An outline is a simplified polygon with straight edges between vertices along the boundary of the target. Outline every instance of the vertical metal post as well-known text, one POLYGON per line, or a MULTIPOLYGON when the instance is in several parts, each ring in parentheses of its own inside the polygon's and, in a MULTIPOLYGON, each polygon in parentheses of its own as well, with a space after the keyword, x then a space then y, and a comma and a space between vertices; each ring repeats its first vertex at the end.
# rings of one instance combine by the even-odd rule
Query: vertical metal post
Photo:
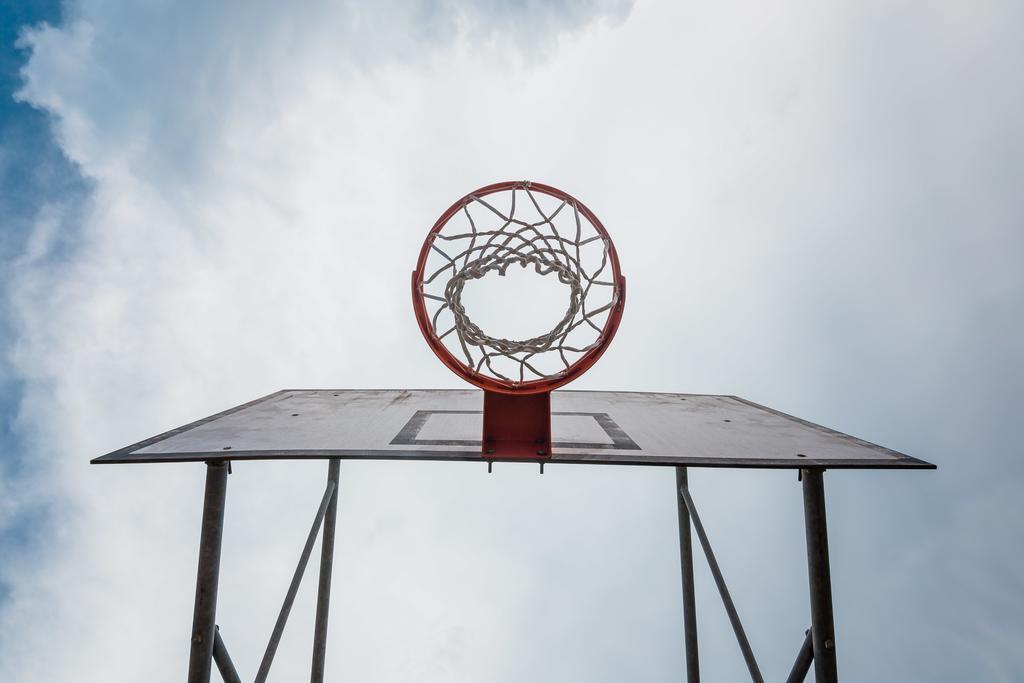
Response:
POLYGON ((811 615, 811 631, 816 683, 836 683, 838 679, 827 532, 823 477, 823 469, 804 469, 802 474, 811 615))
POLYGON ((685 645, 687 683, 699 683, 700 678, 697 631, 690 516, 682 493, 688 484, 687 467, 676 466, 676 485, 678 516, 680 560, 682 581, 684 633, 685 645))
POLYGON ((332 459, 329 464, 328 475, 328 482, 334 484, 334 492, 324 520, 319 582, 314 637, 311 676, 311 683, 323 683, 324 677, 328 623, 333 564, 336 521, 339 494, 340 459, 332 459))
POLYGON ((215 622, 220 560, 228 469, 228 465, 225 461, 207 462, 207 470, 202 521, 188 676, 187 683, 210 683, 212 660, 215 637, 215 622))

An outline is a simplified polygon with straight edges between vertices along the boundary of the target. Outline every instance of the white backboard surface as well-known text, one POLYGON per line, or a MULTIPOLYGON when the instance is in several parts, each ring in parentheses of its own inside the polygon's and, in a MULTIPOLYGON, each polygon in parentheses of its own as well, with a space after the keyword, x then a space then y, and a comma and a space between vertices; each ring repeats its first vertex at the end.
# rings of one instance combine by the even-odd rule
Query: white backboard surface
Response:
MULTIPOLYGON (((93 463, 139 463, 229 460, 333 458, 485 461, 481 448, 483 394, 478 390, 284 390, 94 459, 93 463)), ((545 463, 782 468, 818 467, 839 468, 934 468, 929 463, 784 414, 733 396, 560 390, 552 393, 552 453, 545 463)))

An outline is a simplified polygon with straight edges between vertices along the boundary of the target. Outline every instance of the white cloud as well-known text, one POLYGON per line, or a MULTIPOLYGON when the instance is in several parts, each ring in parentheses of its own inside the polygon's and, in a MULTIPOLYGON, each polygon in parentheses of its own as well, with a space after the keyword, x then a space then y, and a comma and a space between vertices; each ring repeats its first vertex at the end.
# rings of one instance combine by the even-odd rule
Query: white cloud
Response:
MULTIPOLYGON (((1021 299, 1019 201, 1004 176, 1019 171, 1020 88, 1007 77, 1022 55, 1009 30, 1016 8, 995 2, 961 17, 953 8, 789 4, 782 8, 644 3, 627 18, 625 3, 467 7, 432 3, 208 5, 78 4, 67 27, 34 31, 24 99, 54 112, 61 147, 96 184, 76 247, 65 261, 25 260, 12 293, 22 337, 14 360, 29 383, 21 420, 39 470, 19 487, 61 501, 36 551, 4 566, 13 591, 3 610, 0 678, 7 680, 179 680, 184 676, 201 486, 200 466, 90 468, 86 458, 285 386, 457 386, 419 338, 408 302, 408 276, 423 234, 439 212, 464 191, 498 179, 531 177, 580 195, 603 219, 619 247, 631 293, 625 321, 612 349, 579 386, 738 393, 930 457, 966 446, 971 422, 1001 434, 984 398, 958 413, 942 392, 1003 395, 1020 371, 1020 350, 994 344, 1021 324, 1007 312, 1021 299)), ((329 672, 362 680, 674 680, 682 676, 673 501, 668 471, 555 470, 543 476, 511 466, 488 478, 471 466, 404 466, 345 464, 329 672)), ((806 623, 798 492, 790 474, 695 473, 695 492, 766 674, 779 678, 788 669, 806 623)), ((220 623, 242 675, 253 674, 317 500, 323 472, 319 465, 247 464, 231 477, 220 623)), ((858 590, 894 597, 881 570, 836 583, 841 632, 854 634, 840 661, 855 678, 882 680, 892 662, 912 659, 930 681, 957 675, 957 666, 914 649, 874 662, 873 615, 856 607, 858 590)), ((835 473, 834 553, 890 551, 907 542, 898 529, 874 531, 894 503, 879 497, 858 524, 855 497, 869 494, 878 479, 835 473)), ((706 674, 720 681, 743 675, 743 667, 706 580, 700 597, 706 674)), ((279 681, 305 670, 312 612, 308 578, 275 667, 279 681)), ((902 497, 943 485, 917 474, 887 488, 902 497)), ((927 630, 930 596, 915 596, 920 613, 899 623, 927 630)), ((934 535, 934 524, 910 507, 906 524, 934 535)), ((928 538, 919 557, 944 557, 940 539, 928 538)), ((919 510, 935 511, 934 494, 926 494, 919 510)), ((995 608, 988 618, 1012 628, 995 608)))

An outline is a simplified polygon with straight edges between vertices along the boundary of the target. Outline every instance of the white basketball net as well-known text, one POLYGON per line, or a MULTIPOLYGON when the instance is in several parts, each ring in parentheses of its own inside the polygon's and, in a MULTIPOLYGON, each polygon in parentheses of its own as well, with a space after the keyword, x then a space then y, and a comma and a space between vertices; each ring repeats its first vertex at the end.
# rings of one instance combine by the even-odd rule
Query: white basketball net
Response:
POLYGON ((454 356, 479 373, 514 383, 561 376, 584 354, 599 343, 608 314, 621 295, 610 266, 608 240, 587 219, 572 200, 564 200, 530 189, 530 182, 524 182, 509 190, 481 197, 467 195, 461 209, 433 236, 431 255, 423 269, 421 290, 434 332, 454 356), (470 319, 461 300, 466 283, 493 273, 503 277, 511 264, 531 268, 541 276, 551 275, 570 288, 569 301, 564 315, 548 333, 519 340, 490 336, 470 319))

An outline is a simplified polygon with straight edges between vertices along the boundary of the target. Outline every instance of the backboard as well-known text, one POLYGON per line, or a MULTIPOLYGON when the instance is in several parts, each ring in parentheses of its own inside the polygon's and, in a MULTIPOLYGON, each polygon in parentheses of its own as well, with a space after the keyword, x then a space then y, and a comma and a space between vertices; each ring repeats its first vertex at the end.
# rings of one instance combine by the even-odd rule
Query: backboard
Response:
MULTIPOLYGON (((483 391, 476 390, 283 390, 94 459, 94 463, 144 463, 193 461, 338 458, 344 459, 500 462, 481 451, 483 391)), ((655 393, 556 390, 551 395, 552 451, 534 462, 590 464, 778 468, 935 468, 931 464, 733 396, 655 393)))

